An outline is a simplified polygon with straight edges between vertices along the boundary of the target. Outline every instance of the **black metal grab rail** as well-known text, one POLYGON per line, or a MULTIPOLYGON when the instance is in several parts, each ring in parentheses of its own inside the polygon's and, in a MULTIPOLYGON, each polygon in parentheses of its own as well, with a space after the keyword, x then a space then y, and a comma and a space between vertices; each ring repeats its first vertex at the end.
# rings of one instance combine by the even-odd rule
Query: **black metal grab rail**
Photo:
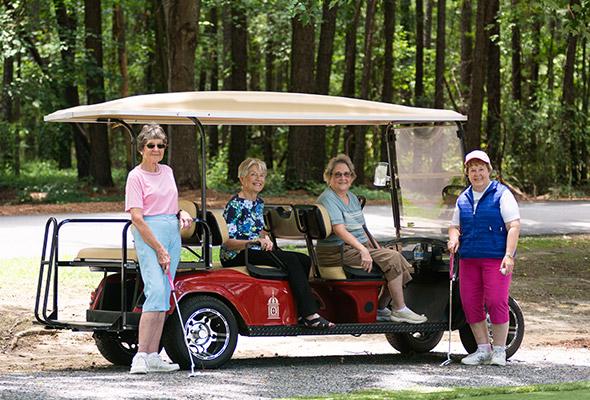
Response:
MULTIPOLYGON (((133 222, 129 219, 87 218, 65 219, 58 223, 55 217, 50 217, 46 222, 36 295, 34 312, 36 320, 47 327, 58 329, 68 328, 71 324, 59 320, 58 313, 58 270, 58 266, 88 266, 89 262, 64 262, 59 260, 59 232, 64 225, 72 223, 115 223, 124 224, 121 239, 121 260, 120 265, 121 283, 120 298, 121 304, 120 317, 114 325, 115 330, 124 330, 129 328, 127 311, 127 291, 125 290, 128 270, 130 266, 130 260, 128 260, 128 231, 133 222)), ((207 223, 199 218, 195 218, 194 223, 203 227, 203 237, 201 241, 204 249, 209 249, 203 252, 202 259, 205 269, 212 268, 211 252, 212 242, 211 229, 207 223)))
POLYGON ((59 232, 62 227, 69 223, 124 223, 122 231, 122 246, 121 269, 122 288, 121 292, 122 310, 122 329, 126 324, 126 315, 123 305, 126 305, 126 291, 123 290, 126 277, 126 267, 128 263, 127 254, 127 238, 128 230, 132 223, 130 219, 103 219, 93 218, 65 219, 58 223, 54 217, 50 217, 46 223, 44 237, 36 296, 34 313, 36 320, 42 324, 52 328, 65 328, 67 324, 63 323, 58 320, 58 286, 59 246, 59 232), (52 299, 51 309, 49 309, 49 301, 51 288, 52 299), (47 259, 47 250, 49 247, 49 259, 47 259), (43 299, 41 309, 41 297, 43 299))

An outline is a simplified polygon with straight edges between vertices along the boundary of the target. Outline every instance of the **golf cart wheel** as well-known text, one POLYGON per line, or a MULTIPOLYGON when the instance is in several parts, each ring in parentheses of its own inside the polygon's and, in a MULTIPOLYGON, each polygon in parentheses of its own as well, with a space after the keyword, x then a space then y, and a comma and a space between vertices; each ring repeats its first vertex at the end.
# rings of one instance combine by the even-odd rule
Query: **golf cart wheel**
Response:
POLYGON ((440 341, 445 331, 439 331, 437 332, 425 332, 403 333, 389 333, 385 334, 386 337, 391 346, 403 354, 414 353, 425 353, 431 351, 440 341))
MULTIPOLYGON (((506 355, 507 359, 514 355, 520 346, 524 337, 525 325, 522 311, 518 303, 511 297, 509 297, 509 328, 506 346, 506 355)), ((477 349, 477 344, 469 325, 467 323, 459 329, 460 339, 465 349, 469 353, 474 353, 477 349)), ((489 327, 489 315, 487 318, 489 327)), ((490 329, 489 335, 492 336, 490 329)))
POLYGON ((185 369, 190 368, 191 363, 187 349, 187 344, 192 354, 195 367, 200 368, 218 368, 231 358, 236 347, 238 334, 238 325, 232 310, 220 300, 209 296, 195 296, 182 301, 179 305, 183 322, 182 330, 177 311, 168 317, 164 329, 163 341, 166 352, 171 359, 185 369))
POLYGON ((119 333, 113 332, 94 332, 93 337, 99 351, 103 357, 115 365, 127 366, 131 365, 132 360, 137 352, 138 342, 137 332, 129 331, 123 331, 119 333))

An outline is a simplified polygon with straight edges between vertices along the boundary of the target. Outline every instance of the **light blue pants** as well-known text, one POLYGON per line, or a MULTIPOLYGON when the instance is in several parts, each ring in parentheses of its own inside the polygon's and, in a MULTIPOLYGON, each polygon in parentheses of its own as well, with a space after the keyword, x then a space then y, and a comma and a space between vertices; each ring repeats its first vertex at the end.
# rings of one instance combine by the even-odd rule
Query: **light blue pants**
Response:
MULTIPOLYGON (((157 254, 155 250, 143 241, 142 237, 136 229, 132 229, 135 245, 140 267, 141 276, 144 283, 144 292, 146 299, 143 305, 143 312, 150 311, 168 311, 170 308, 170 302, 171 288, 167 277, 158 261, 157 254)), ((175 273, 180 259, 181 247, 181 240, 179 226, 179 221, 174 214, 167 215, 145 216, 144 219, 156 238, 166 249, 170 256, 170 273, 174 279, 175 273)))

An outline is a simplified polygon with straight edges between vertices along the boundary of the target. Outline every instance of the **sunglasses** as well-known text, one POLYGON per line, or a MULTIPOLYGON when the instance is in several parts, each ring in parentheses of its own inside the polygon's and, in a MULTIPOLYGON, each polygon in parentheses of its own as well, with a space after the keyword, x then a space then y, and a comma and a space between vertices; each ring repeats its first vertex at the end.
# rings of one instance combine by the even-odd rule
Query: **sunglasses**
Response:
POLYGON ((349 178, 353 175, 352 174, 351 172, 343 172, 345 173, 339 172, 337 172, 333 174, 334 177, 339 178, 346 177, 344 178, 349 178))
POLYGON ((157 144, 149 143, 145 145, 148 149, 152 149, 157 146, 158 149, 165 149, 167 145, 165 144, 157 144))

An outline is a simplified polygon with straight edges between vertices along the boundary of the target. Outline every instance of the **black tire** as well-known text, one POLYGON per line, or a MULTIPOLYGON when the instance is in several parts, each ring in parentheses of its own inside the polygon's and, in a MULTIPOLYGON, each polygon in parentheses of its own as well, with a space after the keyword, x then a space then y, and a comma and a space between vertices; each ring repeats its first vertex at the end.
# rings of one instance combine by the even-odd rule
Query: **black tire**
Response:
POLYGON ((440 331, 436 332, 431 332, 399 333, 388 333, 385 335, 390 345, 403 354, 416 353, 425 353, 431 351, 440 341, 444 335, 444 331, 440 331))
POLYGON ((190 369, 191 363, 183 335, 185 335, 192 354, 195 367, 200 368, 219 368, 232 357, 237 343, 238 331, 238 325, 235 317, 231 309, 221 301, 213 297, 207 296, 194 296, 182 301, 179 307, 182 315, 183 323, 183 328, 181 329, 177 311, 168 317, 164 329, 163 341, 167 355, 184 369, 190 369))
POLYGON ((93 335, 97 348, 103 357, 115 365, 130 366, 133 358, 137 352, 138 342, 137 331, 124 331, 119 333, 113 332, 95 332, 93 335))
MULTIPOLYGON (((509 297, 509 314, 510 318, 508 335, 507 339, 506 354, 507 359, 511 357, 516 353, 520 346, 524 337, 525 327, 524 319, 522 311, 518 303, 511 297, 509 297)), ((477 344, 470 328, 468 324, 465 325, 459 329, 460 339, 465 349, 469 353, 474 353, 477 349, 477 344)))

